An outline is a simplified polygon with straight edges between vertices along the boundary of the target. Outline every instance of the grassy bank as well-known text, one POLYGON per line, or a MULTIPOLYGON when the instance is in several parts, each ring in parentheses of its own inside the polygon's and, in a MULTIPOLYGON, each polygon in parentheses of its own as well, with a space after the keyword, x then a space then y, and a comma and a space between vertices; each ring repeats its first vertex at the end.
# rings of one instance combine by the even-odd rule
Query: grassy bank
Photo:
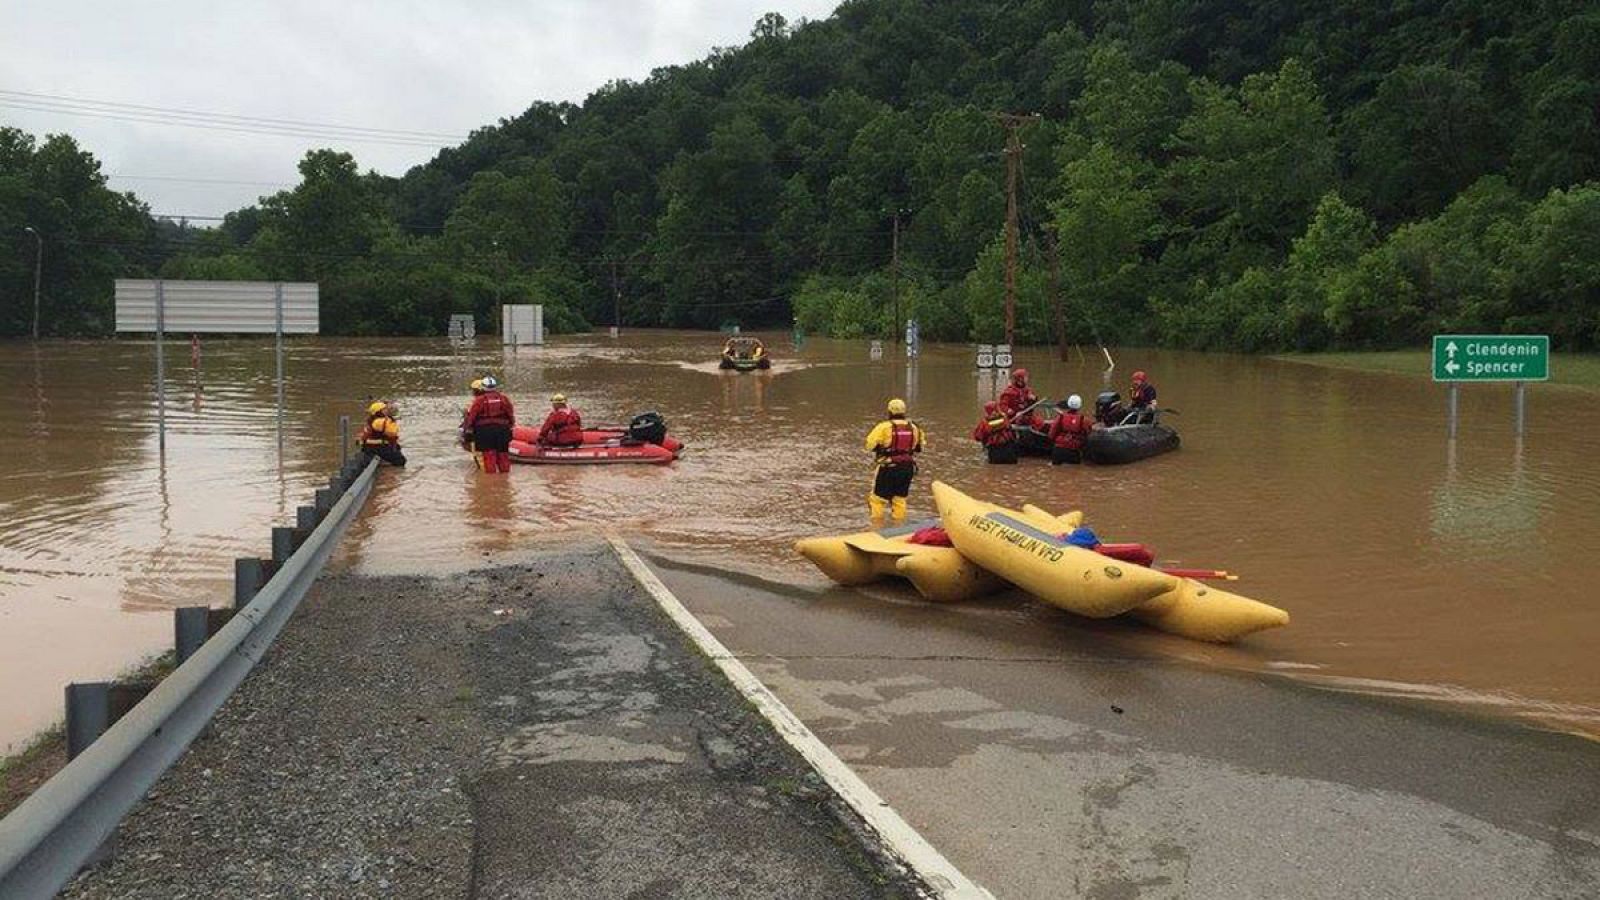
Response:
MULTIPOLYGON (((1429 350, 1338 353, 1303 353, 1274 355, 1273 359, 1319 366, 1410 375, 1422 379, 1431 378, 1430 355, 1429 350)), ((1554 353, 1551 360, 1551 378, 1548 384, 1591 391, 1600 391, 1600 355, 1586 354, 1554 353)))
MULTIPOLYGON (((0 758, 0 819, 22 803, 32 792, 67 764, 65 725, 58 724, 35 736, 22 750, 12 755, 0 758)), ((173 671, 175 664, 174 653, 169 652, 152 658, 125 672, 114 680, 121 682, 160 681, 173 671)))

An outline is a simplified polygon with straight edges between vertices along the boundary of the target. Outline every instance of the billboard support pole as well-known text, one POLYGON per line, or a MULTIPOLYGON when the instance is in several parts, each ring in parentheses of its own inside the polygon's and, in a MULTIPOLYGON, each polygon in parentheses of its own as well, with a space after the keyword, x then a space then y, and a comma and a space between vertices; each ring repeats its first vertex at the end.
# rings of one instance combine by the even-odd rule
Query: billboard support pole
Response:
POLYGON ((158 447, 160 452, 164 457, 165 445, 165 383, 164 360, 164 281, 158 278, 155 283, 156 341, 156 372, 158 411, 158 447))
POLYGON ((283 449, 284 396, 283 319, 283 283, 275 283, 275 341, 276 371, 277 413, 277 438, 280 457, 283 449))

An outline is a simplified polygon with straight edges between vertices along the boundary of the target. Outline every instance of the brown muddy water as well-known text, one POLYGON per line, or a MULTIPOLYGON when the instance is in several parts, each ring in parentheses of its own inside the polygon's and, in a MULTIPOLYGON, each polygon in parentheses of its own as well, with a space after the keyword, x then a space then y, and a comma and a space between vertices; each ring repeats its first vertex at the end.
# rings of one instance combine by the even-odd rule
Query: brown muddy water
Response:
MULTIPOLYGON (((1226 648, 1201 645, 1131 626, 1114 639, 1205 665, 1279 672, 1339 689, 1448 702, 1580 733, 1600 735, 1599 478, 1594 461, 1600 427, 1600 396, 1534 387, 1526 439, 1512 438, 1509 387, 1464 389, 1462 435, 1453 448, 1444 437, 1444 391, 1426 380, 1313 367, 1253 357, 1129 349, 1117 352, 1119 389, 1132 368, 1148 369, 1184 438, 1181 452, 1126 467, 985 466, 968 434, 995 386, 964 347, 929 347, 913 365, 891 351, 875 362, 864 343, 768 338, 778 364, 765 374, 719 373, 716 334, 642 333, 574 337, 517 352, 438 340, 309 339, 290 342, 283 452, 275 430, 272 347, 268 341, 205 341, 197 368, 184 341, 168 344, 168 450, 158 453, 151 342, 0 344, 0 748, 59 718, 63 683, 105 677, 171 644, 171 607, 228 602, 233 557, 266 554, 268 526, 287 522, 336 466, 335 420, 377 394, 398 402, 410 469, 385 476, 341 554, 341 564, 378 572, 448 567, 576 529, 621 528, 669 554, 789 582, 819 586, 821 577, 789 549, 794 538, 863 528, 869 461, 860 444, 889 395, 904 395, 931 439, 912 501, 913 514, 932 514, 926 481, 935 476, 996 502, 1085 509, 1103 539, 1152 543, 1164 561, 1229 569, 1245 576, 1232 588, 1291 610, 1293 625, 1226 648), (542 414, 550 391, 565 391, 591 422, 619 421, 642 409, 660 409, 690 450, 675 466, 519 467, 502 480, 477 475, 452 441, 469 379, 488 370, 500 376, 525 417, 542 414)), ((1092 355, 1061 363, 1041 348, 1018 354, 1046 396, 1096 392, 1101 369, 1092 355)), ((1018 617, 1066 615, 1019 602, 1018 617)))

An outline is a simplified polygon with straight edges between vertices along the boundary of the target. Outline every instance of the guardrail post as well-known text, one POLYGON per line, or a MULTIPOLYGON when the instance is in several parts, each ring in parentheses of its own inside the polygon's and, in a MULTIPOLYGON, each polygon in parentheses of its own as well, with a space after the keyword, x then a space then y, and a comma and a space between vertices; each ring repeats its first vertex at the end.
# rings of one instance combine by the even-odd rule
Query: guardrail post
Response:
POLYGON ((319 521, 324 518, 333 505, 336 499, 334 491, 331 489, 316 489, 314 496, 314 505, 317 511, 319 521))
POLYGON ((69 760, 76 757, 106 731, 110 724, 110 685, 106 682, 69 683, 65 690, 67 751, 69 760))
POLYGON ((295 529, 291 527, 280 527, 272 527, 271 535, 272 561, 280 565, 288 559, 293 554, 295 547, 295 529))
POLYGON ((319 521, 318 509, 314 506, 298 506, 296 512, 296 528, 301 531, 309 532, 315 528, 319 521))
POLYGON ((267 561, 257 558, 235 558, 235 575, 234 608, 240 609, 246 606, 262 588, 270 577, 267 570, 267 561))
POLYGON ((209 607, 200 606, 174 609, 175 633, 175 648, 176 664, 181 665, 200 648, 209 637, 209 607))
POLYGON ((348 443, 350 416, 341 414, 338 418, 336 440, 339 450, 340 464, 342 468, 348 461, 349 441, 348 443))

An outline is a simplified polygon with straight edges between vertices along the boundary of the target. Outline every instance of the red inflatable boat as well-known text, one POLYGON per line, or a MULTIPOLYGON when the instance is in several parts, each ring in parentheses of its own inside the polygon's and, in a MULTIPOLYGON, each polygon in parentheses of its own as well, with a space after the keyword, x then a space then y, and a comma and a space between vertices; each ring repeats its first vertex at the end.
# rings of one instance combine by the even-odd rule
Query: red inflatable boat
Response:
POLYGON ((638 415, 629 426, 604 426, 584 430, 582 443, 576 446, 558 447, 541 446, 537 441, 538 429, 531 426, 514 426, 509 451, 512 461, 533 464, 668 464, 677 459, 683 448, 683 443, 666 434, 665 423, 655 412, 638 415))

